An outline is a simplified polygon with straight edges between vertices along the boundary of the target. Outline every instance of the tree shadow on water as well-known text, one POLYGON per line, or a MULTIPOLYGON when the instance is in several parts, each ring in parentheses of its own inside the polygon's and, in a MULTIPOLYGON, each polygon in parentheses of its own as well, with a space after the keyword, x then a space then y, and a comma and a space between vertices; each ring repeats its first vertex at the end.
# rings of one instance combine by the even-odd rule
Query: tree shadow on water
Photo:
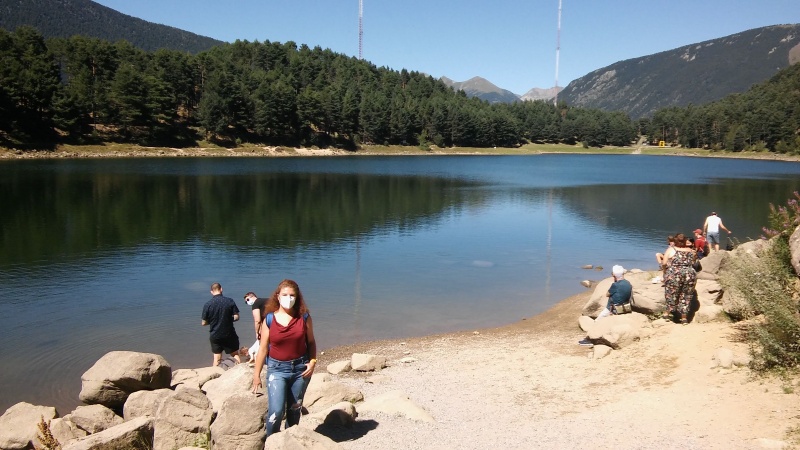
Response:
POLYGON ((348 441, 353 441, 363 437, 371 431, 375 430, 378 426, 378 422, 370 419, 361 421, 357 420, 351 427, 346 427, 337 425, 321 424, 316 427, 315 431, 325 436, 338 443, 348 441))

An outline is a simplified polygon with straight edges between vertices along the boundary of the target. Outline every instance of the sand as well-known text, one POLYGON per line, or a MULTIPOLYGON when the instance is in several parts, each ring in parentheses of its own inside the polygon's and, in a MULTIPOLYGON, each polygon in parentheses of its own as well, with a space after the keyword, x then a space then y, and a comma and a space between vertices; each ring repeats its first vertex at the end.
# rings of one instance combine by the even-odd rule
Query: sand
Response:
POLYGON ((591 350, 576 345, 583 335, 576 321, 589 296, 589 292, 567 299, 541 315, 505 327, 413 339, 367 343, 329 350, 320 359, 320 368, 358 352, 382 355, 389 358, 389 365, 371 382, 376 373, 334 375, 334 379, 359 388, 367 398, 398 389, 433 416, 435 423, 425 423, 383 413, 361 412, 352 430, 321 430, 347 449, 520 449, 543 448, 642 449, 657 448, 722 449, 778 448, 798 437, 788 429, 800 426, 799 387, 776 377, 757 377, 747 368, 720 369, 711 362, 717 348, 727 348, 742 356, 749 352, 736 326, 730 323, 668 324, 656 328, 653 335, 600 359, 590 359, 591 350), (403 358, 413 358, 414 362, 399 362, 403 358))

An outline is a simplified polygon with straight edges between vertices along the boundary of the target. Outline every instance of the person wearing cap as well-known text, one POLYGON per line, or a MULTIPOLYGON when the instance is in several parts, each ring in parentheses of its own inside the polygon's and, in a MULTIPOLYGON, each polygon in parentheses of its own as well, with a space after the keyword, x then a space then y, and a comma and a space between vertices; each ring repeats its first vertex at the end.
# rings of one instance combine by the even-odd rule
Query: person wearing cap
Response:
MULTIPOLYGON (((605 295, 608 299, 606 307, 600 313, 595 320, 599 320, 615 313, 614 305, 622 305, 630 302, 632 294, 632 285, 628 280, 624 279, 625 269, 619 265, 612 266, 612 276, 614 281, 605 295)), ((587 336, 584 340, 579 341, 579 345, 584 346, 594 346, 587 336)))
POLYGON ((694 245, 695 249, 697 252, 698 260, 706 256, 706 241, 703 236, 703 232, 700 228, 693 231, 695 236, 694 245))
POLYGON ((213 355, 213 366, 220 366, 222 352, 224 351, 234 357, 237 364, 241 362, 238 336, 234 327, 234 322, 239 320, 239 310, 233 300, 222 295, 223 290, 220 283, 213 283, 209 289, 213 297, 203 307, 201 322, 202 326, 210 325, 210 342, 213 355))
POLYGON ((713 244, 715 251, 719 251, 719 245, 720 241, 719 234, 719 230, 722 229, 726 231, 730 235, 732 232, 723 225, 721 218, 718 217, 716 212, 712 211, 711 215, 706 218, 704 225, 704 230, 709 246, 709 251, 713 244))

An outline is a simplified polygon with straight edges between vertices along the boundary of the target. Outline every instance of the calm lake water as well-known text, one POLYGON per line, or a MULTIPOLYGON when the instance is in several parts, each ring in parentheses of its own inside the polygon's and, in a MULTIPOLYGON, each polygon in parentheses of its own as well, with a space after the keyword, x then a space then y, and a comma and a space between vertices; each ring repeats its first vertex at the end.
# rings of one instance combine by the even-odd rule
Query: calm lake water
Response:
POLYGON ((666 235, 701 227, 706 216, 714 209, 739 240, 759 237, 771 204, 783 204, 800 186, 800 163, 624 155, 540 155, 536 156, 459 156, 223 159, 133 159, 8 161, 0 163, 3 219, 0 223, 0 278, 5 286, 0 321, 0 411, 20 401, 56 406, 63 415, 79 404, 80 375, 109 350, 134 350, 161 354, 176 368, 205 366, 211 362, 207 328, 200 327, 200 313, 212 282, 219 281, 245 314, 236 327, 243 345, 250 345, 255 338, 244 293, 251 290, 266 297, 283 277, 297 280, 311 308, 320 349, 361 341, 414 336, 503 325, 542 312, 559 300, 582 291, 580 280, 605 278, 614 263, 630 268, 655 269, 654 253, 663 250, 666 235), (603 273, 580 269, 585 263, 605 266, 603 273))

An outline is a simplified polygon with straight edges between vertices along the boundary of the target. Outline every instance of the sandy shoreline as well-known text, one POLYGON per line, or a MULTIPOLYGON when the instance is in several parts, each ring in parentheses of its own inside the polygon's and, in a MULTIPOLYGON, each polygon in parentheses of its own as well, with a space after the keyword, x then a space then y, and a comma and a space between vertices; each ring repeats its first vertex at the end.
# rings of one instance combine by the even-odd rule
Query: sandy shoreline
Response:
POLYGON ((588 358, 588 350, 575 344, 583 335, 576 320, 592 291, 587 291, 564 300, 542 314, 503 327, 414 338, 361 343, 328 350, 321 359, 320 370, 333 361, 347 358, 356 351, 386 356, 390 363, 374 383, 369 381, 375 374, 345 374, 334 378, 361 390, 368 397, 398 389, 436 418, 436 423, 423 423, 379 413, 360 413, 357 427, 332 437, 348 449, 400 448, 409 449, 652 448, 700 448, 741 449, 774 448, 787 440, 787 430, 800 424, 797 387, 775 378, 758 378, 745 368, 723 369, 712 367, 712 356, 718 348, 727 348, 744 355, 748 351, 733 323, 692 324, 685 326, 669 324, 656 329, 652 336, 598 360, 588 358), (416 359, 410 363, 398 362, 407 356, 416 359))
POLYGON ((343 149, 264 146, 246 146, 233 148, 211 147, 178 148, 158 147, 144 147, 133 145, 111 144, 107 145, 61 146, 53 150, 21 150, 0 148, 0 160, 57 159, 114 158, 149 158, 214 157, 318 157, 345 156, 382 156, 501 155, 583 154, 629 154, 669 156, 705 157, 769 160, 795 162, 800 162, 800 156, 761 152, 732 152, 671 148, 660 149, 652 146, 641 148, 634 147, 594 149, 544 144, 529 145, 518 148, 438 148, 427 151, 415 147, 383 146, 370 146, 351 152, 343 149))

